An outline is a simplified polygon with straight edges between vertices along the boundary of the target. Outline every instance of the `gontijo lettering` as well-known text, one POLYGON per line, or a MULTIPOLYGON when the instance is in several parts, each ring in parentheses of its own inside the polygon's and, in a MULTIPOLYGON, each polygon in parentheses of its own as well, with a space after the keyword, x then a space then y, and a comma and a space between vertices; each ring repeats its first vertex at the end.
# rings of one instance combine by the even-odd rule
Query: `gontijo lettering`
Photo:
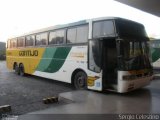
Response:
POLYGON ((19 56, 38 56, 38 50, 26 50, 24 51, 19 51, 19 56))

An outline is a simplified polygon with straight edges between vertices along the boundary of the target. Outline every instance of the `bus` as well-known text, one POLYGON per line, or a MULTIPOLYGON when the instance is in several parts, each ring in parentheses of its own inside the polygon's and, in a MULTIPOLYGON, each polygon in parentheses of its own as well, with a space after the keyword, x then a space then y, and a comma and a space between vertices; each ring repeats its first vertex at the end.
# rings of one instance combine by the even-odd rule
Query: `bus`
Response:
POLYGON ((160 59, 160 39, 156 39, 154 40, 150 40, 150 48, 151 46, 150 50, 151 48, 152 62, 154 70, 158 70, 155 72, 158 72, 160 68, 160 63, 159 65, 160 59))
POLYGON ((77 89, 89 89, 97 91, 101 91, 108 90, 123 93, 131 91, 140 88, 149 84, 153 76, 152 67, 150 59, 149 49, 149 45, 148 43, 149 39, 142 24, 129 20, 123 18, 115 17, 104 17, 102 18, 97 18, 85 20, 80 21, 72 23, 59 25, 43 29, 38 30, 25 34, 8 39, 7 44, 7 58, 6 62, 9 69, 14 70, 16 74, 23 76, 24 74, 28 74, 38 76, 45 78, 51 79, 73 84, 77 89))

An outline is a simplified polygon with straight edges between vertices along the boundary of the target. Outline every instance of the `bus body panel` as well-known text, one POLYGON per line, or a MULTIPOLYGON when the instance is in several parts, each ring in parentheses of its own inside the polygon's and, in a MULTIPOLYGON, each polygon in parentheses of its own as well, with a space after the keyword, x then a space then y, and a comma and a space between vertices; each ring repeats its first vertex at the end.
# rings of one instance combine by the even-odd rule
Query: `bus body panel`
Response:
MULTIPOLYGON (((57 71, 53 71, 53 69, 48 67, 51 71, 49 72, 44 72, 36 70, 33 74, 34 75, 40 76, 43 77, 57 80, 69 83, 71 83, 71 81, 72 73, 77 69, 81 69, 85 71, 87 75, 87 46, 74 46, 76 47, 72 47, 70 51, 67 56, 67 57, 64 61, 63 65, 58 67, 60 67, 57 71)), ((54 66, 55 63, 50 63, 54 66)), ((54 60, 53 62, 55 62, 54 60)))
POLYGON ((9 50, 7 52, 8 56, 7 57, 7 67, 12 70, 15 62, 15 60, 18 65, 21 63, 23 64, 25 69, 25 73, 43 77, 46 78, 58 80, 66 82, 71 83, 71 76, 73 72, 77 69, 81 69, 85 71, 87 75, 87 47, 86 45, 84 46, 64 47, 59 47, 37 48, 32 49, 32 48, 27 49, 9 50), (30 56, 33 55, 33 51, 38 51, 36 52, 39 53, 34 56, 30 56), (21 54, 25 51, 31 51, 32 54, 27 53, 21 54))
POLYGON ((100 91, 102 91, 102 87, 103 89, 102 84, 102 70, 100 73, 96 73, 92 71, 88 70, 88 77, 87 81, 88 89, 100 91))

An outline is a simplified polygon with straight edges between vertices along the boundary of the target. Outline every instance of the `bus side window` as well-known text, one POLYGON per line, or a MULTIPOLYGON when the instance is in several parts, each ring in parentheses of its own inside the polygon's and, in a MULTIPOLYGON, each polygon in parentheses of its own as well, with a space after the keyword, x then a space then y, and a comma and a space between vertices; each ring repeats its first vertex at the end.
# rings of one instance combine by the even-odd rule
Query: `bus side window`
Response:
POLYGON ((10 40, 8 40, 7 43, 7 48, 10 48, 10 40))
POLYGON ((36 35, 36 45, 41 45, 41 39, 40 35, 36 35))
POLYGON ((57 44, 61 44, 64 43, 64 37, 65 31, 63 30, 58 30, 56 33, 56 42, 57 44))
POLYGON ((109 20, 107 21, 99 21, 93 22, 93 38, 95 38, 99 36, 110 36, 115 34, 114 28, 114 24, 113 21, 109 20))
POLYGON ((47 40, 48 36, 47 32, 45 33, 37 34, 36 37, 36 46, 47 45, 47 40))
POLYGON ((24 47, 25 45, 25 37, 21 37, 17 38, 17 47, 24 47))
POLYGON ((49 44, 63 44, 64 42, 64 40, 65 30, 59 30, 51 32, 50 31, 49 38, 49 44))
POLYGON ((82 26, 78 26, 73 28, 69 28, 67 31, 67 43, 84 43, 88 41, 88 25, 80 25, 82 26))
POLYGON ((77 34, 76 39, 76 43, 83 43, 87 42, 88 38, 88 25, 85 25, 77 27, 77 33, 76 36, 77 34))
POLYGON ((10 45, 11 43, 11 48, 16 48, 17 46, 17 38, 13 38, 15 39, 11 39, 10 45))
POLYGON ((76 28, 69 28, 67 31, 67 43, 76 43, 76 28))
POLYGON ((26 46, 34 46, 35 38, 35 36, 33 35, 29 36, 26 36, 26 46))
POLYGON ((50 32, 49 37, 49 44, 56 44, 56 32, 50 32))

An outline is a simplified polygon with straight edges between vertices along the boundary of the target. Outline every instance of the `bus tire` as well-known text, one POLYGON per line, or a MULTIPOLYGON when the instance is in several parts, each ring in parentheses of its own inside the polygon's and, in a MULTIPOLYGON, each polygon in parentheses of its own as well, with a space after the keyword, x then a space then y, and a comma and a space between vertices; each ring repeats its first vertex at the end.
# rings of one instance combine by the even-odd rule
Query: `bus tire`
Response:
POLYGON ((20 73, 19 68, 17 64, 14 65, 14 70, 17 75, 21 74, 20 73))
POLYGON ((20 76, 24 76, 25 74, 24 68, 23 64, 20 64, 19 67, 19 72, 20 76))
POLYGON ((77 89, 86 89, 87 85, 86 83, 87 81, 87 75, 84 73, 86 72, 80 71, 76 73, 75 72, 74 78, 74 82, 73 80, 74 84, 74 87, 77 89))

